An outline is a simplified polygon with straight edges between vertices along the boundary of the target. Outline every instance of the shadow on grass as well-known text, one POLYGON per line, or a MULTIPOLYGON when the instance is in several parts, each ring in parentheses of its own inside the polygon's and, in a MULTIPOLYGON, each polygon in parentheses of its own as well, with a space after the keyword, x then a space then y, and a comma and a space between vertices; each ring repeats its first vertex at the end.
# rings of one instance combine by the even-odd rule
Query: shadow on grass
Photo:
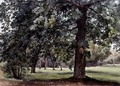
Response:
MULTIPOLYGON (((54 86, 58 85, 61 86, 65 84, 72 84, 70 83, 75 84, 79 83, 83 84, 83 86, 96 86, 94 85, 101 86, 120 86, 120 83, 118 83, 110 81, 101 81, 88 77, 87 77, 84 79, 75 79, 71 77, 72 78, 68 78, 56 79, 37 79, 27 80, 23 80, 22 84, 26 83, 24 84, 30 84, 35 83, 36 84, 40 84, 40 86, 52 86, 50 85, 54 86)), ((111 76, 120 77, 116 74, 108 73, 105 72, 94 71, 90 71, 90 70, 85 72, 89 73, 93 74, 91 73, 99 75, 100 74, 109 74, 111 76)), ((62 76, 67 75, 73 75, 73 72, 67 72, 63 73, 53 73, 56 74, 59 76, 61 76, 64 75, 62 76)), ((43 74, 47 74, 43 72, 39 72, 40 75, 40 73, 43 74)), ((74 85, 76 86, 80 86, 82 85, 74 85)), ((48 72, 47 75, 49 74, 48 72)), ((31 84, 30 86, 32 86, 31 84)))
POLYGON ((44 80, 40 79, 42 80, 38 79, 30 80, 16 81, 2 80, 3 81, 0 80, 0 86, 120 86, 120 84, 118 83, 113 82, 101 81, 97 80, 87 77, 84 79, 75 79, 71 77, 72 78, 60 79, 48 79, 44 80), (2 82, 4 84, 1 85, 2 82))
POLYGON ((26 81, 28 80, 24 80, 21 84, 21 85, 22 86, 22 84, 28 84, 31 86, 33 85, 30 85, 31 84, 37 84, 35 86, 38 84, 41 86, 52 86, 50 85, 55 86, 60 85, 58 86, 68 85, 69 86, 69 84, 74 84, 74 86, 80 86, 82 85, 78 85, 76 84, 80 83, 84 86, 96 86, 94 85, 99 86, 120 86, 120 84, 118 83, 113 82, 101 81, 97 80, 87 77, 84 79, 75 79, 71 77, 72 78, 68 78, 64 79, 66 78, 62 79, 53 79, 41 80, 37 79, 31 80, 26 81))

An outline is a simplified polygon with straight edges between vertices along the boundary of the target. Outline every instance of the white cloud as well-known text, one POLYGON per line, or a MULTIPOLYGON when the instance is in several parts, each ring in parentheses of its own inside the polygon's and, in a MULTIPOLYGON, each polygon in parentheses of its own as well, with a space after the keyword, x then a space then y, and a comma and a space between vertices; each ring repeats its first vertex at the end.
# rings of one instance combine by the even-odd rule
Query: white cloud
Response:
POLYGON ((3 1, 4 0, 0 0, 0 5, 3 1))

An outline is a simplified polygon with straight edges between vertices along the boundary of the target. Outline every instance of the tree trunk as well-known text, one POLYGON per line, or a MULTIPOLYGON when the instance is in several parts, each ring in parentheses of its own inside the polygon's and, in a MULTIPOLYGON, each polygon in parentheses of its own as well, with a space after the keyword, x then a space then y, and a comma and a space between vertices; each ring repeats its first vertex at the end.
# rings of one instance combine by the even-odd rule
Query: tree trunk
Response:
POLYGON ((35 51, 37 53, 33 56, 35 57, 31 59, 31 73, 36 73, 35 69, 36 71, 36 66, 38 59, 38 57, 40 49, 35 51))
POLYGON ((17 79, 18 78, 16 72, 15 68, 13 67, 11 67, 12 75, 13 73, 13 78, 17 79))
POLYGON ((19 73, 20 68, 16 66, 12 67, 11 66, 11 70, 13 78, 17 79, 21 79, 22 78, 20 74, 19 73))
POLYGON ((35 71, 36 67, 36 63, 38 62, 33 62, 33 64, 31 66, 31 73, 37 73, 35 71))
POLYGON ((61 65, 60 67, 62 72, 62 70, 63 70, 61 65))
POLYGON ((62 61, 59 62, 60 70, 62 71, 63 70, 62 67, 62 61))
POLYGON ((76 38, 77 46, 75 50, 75 59, 74 74, 74 78, 85 78, 85 68, 86 64, 84 54, 84 50, 85 46, 84 45, 86 34, 86 26, 85 28, 86 24, 87 16, 87 11, 83 9, 83 11, 79 10, 83 13, 82 14, 81 18, 76 21, 77 26, 78 30, 77 35, 76 33, 76 38))
POLYGON ((55 70, 55 62, 53 62, 53 70, 55 70))
POLYGON ((70 63, 69 68, 72 72, 72 65, 70 63))
POLYGON ((39 69, 41 69, 42 65, 41 67, 42 61, 40 58, 39 63, 39 69))
POLYGON ((48 63, 47 60, 47 59, 46 57, 44 61, 44 63, 45 61, 44 66, 45 71, 48 63))

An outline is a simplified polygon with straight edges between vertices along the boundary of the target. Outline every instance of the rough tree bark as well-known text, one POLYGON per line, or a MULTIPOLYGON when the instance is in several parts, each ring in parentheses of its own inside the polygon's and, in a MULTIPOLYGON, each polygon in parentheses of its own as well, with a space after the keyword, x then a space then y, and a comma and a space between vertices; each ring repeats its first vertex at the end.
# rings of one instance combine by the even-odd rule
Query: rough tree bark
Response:
POLYGON ((80 10, 82 14, 82 15, 76 22, 78 30, 77 35, 76 33, 76 38, 77 46, 75 50, 75 59, 74 74, 74 78, 85 78, 85 68, 86 64, 84 54, 84 43, 86 35, 86 27, 87 13, 87 9, 83 8, 82 11, 80 8, 80 10))

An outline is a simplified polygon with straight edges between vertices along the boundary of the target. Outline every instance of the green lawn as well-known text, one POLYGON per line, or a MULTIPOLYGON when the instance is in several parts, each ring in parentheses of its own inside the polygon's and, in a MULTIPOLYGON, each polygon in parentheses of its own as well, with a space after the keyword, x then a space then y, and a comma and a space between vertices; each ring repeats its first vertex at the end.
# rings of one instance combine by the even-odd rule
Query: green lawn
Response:
MULTIPOLYGON (((98 80, 105 81, 117 82, 120 83, 120 67, 102 67, 98 66, 96 67, 87 67, 86 70, 86 74, 87 76, 98 80)), ((34 74, 26 74, 28 75, 24 78, 28 80, 33 79, 55 79, 68 78, 73 76, 73 71, 70 70, 66 68, 63 68, 62 72, 59 68, 56 68, 56 70, 52 70, 52 68, 47 68, 46 70, 42 69, 37 69, 39 68, 35 69, 38 71, 34 74)))
POLYGON ((68 70, 70 69, 65 68, 64 67, 62 71, 58 68, 56 68, 56 70, 51 69, 53 68, 47 68, 46 70, 42 69, 38 69, 37 67, 36 72, 37 73, 32 74, 28 74, 25 79, 55 79, 68 78, 73 76, 73 71, 68 70))
POLYGON ((97 66, 99 67, 90 67, 86 68, 87 75, 86 73, 86 75, 92 78, 103 81, 109 81, 116 82, 120 83, 120 67, 101 67, 97 66))

